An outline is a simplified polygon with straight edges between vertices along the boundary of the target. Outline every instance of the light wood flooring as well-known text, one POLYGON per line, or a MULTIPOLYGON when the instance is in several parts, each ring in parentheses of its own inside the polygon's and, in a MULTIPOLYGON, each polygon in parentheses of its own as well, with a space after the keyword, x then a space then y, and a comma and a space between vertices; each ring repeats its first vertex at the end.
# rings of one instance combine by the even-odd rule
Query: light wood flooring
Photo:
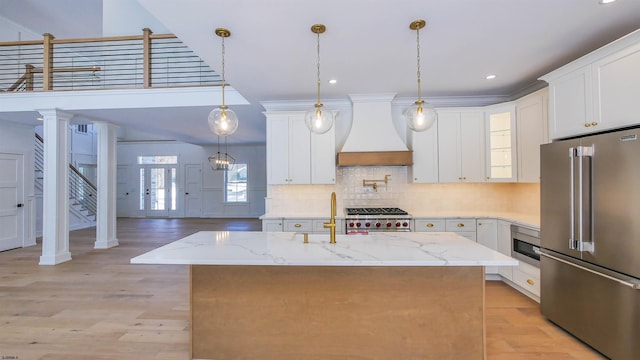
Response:
MULTIPOLYGON (((70 236, 71 261, 54 266, 38 266, 41 245, 0 253, 0 359, 38 360, 66 359, 77 360, 96 359, 189 359, 189 296, 188 267, 179 265, 130 265, 130 258, 200 230, 261 230, 260 221, 253 219, 118 219, 119 247, 105 250, 94 250, 95 228, 73 231, 70 236)), ((489 281, 486 287, 487 359, 503 360, 532 359, 605 359, 590 348, 547 321, 540 314, 538 304, 501 282, 489 281)))

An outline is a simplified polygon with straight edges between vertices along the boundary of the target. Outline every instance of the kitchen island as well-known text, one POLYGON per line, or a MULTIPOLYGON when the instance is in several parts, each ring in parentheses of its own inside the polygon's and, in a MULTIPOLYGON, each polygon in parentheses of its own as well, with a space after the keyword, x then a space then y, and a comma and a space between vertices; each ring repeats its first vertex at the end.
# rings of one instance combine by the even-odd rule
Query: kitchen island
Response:
POLYGON ((198 359, 255 358, 266 359, 350 359, 354 358, 399 359, 485 359, 484 266, 516 266, 518 261, 452 233, 376 233, 355 236, 337 235, 337 244, 329 244, 329 235, 310 234, 305 244, 303 234, 281 232, 226 232, 202 231, 131 259, 133 264, 190 264, 191 304, 191 358, 198 359))

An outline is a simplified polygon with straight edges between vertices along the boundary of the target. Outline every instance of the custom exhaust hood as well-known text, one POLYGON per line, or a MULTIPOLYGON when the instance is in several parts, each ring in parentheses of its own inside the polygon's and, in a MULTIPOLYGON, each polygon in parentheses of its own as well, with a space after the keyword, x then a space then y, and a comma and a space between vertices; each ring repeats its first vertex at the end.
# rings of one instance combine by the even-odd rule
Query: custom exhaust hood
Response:
POLYGON ((392 122, 391 102, 396 94, 367 94, 365 95, 350 95, 353 106, 353 119, 351 129, 343 146, 337 157, 337 166, 364 166, 413 165, 412 153, 398 134, 392 122))

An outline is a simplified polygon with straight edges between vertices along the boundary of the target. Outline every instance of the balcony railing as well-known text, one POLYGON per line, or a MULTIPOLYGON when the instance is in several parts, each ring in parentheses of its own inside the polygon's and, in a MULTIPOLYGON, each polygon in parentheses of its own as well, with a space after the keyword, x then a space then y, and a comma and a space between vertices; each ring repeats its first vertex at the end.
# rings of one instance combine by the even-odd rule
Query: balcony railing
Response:
POLYGON ((0 42, 0 92, 84 90, 177 87, 198 86, 215 86, 222 85, 222 78, 215 72, 173 34, 154 35, 149 29, 143 29, 143 35, 114 37, 57 40, 50 34, 45 34, 43 40, 11 42, 0 42))

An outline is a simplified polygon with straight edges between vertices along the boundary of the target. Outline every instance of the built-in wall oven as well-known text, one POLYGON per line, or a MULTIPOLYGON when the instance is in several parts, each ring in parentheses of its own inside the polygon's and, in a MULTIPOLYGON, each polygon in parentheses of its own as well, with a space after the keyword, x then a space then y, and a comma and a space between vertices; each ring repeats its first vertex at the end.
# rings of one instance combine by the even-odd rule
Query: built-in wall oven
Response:
POLYGON ((540 240, 539 231, 516 225, 511 225, 511 230, 512 246, 511 253, 512 257, 540 268, 540 240))
POLYGON ((399 231, 406 232, 411 231, 411 216, 405 211, 399 208, 375 207, 364 207, 360 208, 345 208, 345 224, 346 234, 367 234, 370 232, 394 232, 399 231))

